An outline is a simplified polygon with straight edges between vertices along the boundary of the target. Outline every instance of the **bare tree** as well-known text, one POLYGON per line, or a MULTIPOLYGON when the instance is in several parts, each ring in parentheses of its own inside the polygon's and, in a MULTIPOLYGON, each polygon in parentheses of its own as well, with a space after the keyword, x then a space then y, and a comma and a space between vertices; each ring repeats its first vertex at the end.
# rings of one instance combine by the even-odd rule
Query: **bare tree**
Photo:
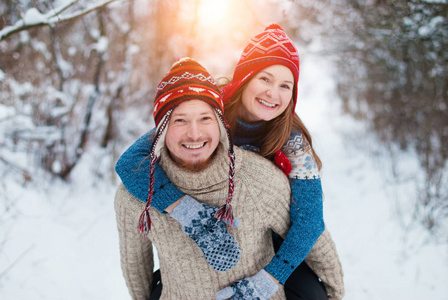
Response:
POLYGON ((14 25, 6 26, 0 31, 0 40, 3 38, 0 68, 6 75, 2 83, 2 91, 5 96, 1 103, 15 108, 18 116, 27 116, 33 125, 26 127, 12 127, 5 134, 14 139, 14 143, 25 149, 33 149, 37 167, 42 166, 51 173, 66 179, 84 152, 87 144, 94 106, 103 95, 101 87, 104 83, 108 45, 107 29, 103 22, 104 15, 110 12, 104 7, 115 1, 103 1, 95 3, 86 3, 76 0, 58 8, 52 8, 53 1, 41 1, 35 8, 20 8, 17 3, 10 3, 10 11, 15 12, 16 16, 9 16, 10 21, 15 21, 14 25), (50 6, 48 13, 42 14, 36 9, 50 6))
MULTIPOLYGON (((448 218, 448 180, 447 174, 448 142, 448 56, 446 50, 448 46, 448 1, 425 1, 419 0, 403 1, 365 1, 333 0, 331 1, 305 1, 295 4, 301 7, 301 19, 305 18, 320 25, 326 47, 325 54, 333 55, 336 66, 338 90, 346 112, 369 123, 387 149, 397 149, 392 145, 398 145, 401 150, 411 149, 417 152, 425 177, 424 184, 417 188, 418 194, 417 217, 429 230, 436 229, 439 222, 448 218)), ((395 152, 392 157, 398 157, 395 152)))

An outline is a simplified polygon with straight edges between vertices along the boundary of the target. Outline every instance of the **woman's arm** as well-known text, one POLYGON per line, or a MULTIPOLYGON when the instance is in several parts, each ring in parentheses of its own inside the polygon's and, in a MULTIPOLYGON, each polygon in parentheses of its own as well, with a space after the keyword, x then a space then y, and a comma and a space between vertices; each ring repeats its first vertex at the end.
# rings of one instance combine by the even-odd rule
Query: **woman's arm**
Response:
POLYGON ((280 248, 272 260, 265 269, 269 273, 284 285, 289 277, 305 258, 311 250, 316 241, 324 230, 324 225, 322 211, 322 205, 318 203, 323 199, 317 196, 321 190, 320 179, 314 179, 310 182, 299 181, 297 182, 291 181, 291 188, 293 197, 290 214, 291 222, 291 227, 286 236, 280 248))
POLYGON ((322 194, 321 182, 318 170, 313 157, 306 141, 304 141, 300 132, 292 135, 283 148, 283 151, 291 162, 292 170, 290 174, 291 191, 292 197, 290 215, 292 225, 286 237, 279 250, 274 257, 265 270, 283 284, 306 257, 311 250, 316 241, 324 230, 322 194))
POLYGON ((153 257, 152 244, 148 238, 143 238, 138 231, 138 226, 139 216, 145 205, 136 199, 125 189, 123 185, 120 185, 115 196, 115 206, 116 218, 119 236, 119 240, 121 263, 122 271, 130 294, 133 299, 149 299, 154 264, 153 257))
MULTIPOLYGON (((150 159, 145 159, 149 156, 152 143, 152 138, 155 128, 141 137, 123 153, 116 164, 115 169, 125 187, 130 193, 141 201, 146 202, 148 194, 149 180, 149 173, 150 159)), ((158 164, 156 164, 154 185, 154 191, 151 205, 162 213, 171 205, 184 196, 184 195, 168 178, 165 173, 158 164)))

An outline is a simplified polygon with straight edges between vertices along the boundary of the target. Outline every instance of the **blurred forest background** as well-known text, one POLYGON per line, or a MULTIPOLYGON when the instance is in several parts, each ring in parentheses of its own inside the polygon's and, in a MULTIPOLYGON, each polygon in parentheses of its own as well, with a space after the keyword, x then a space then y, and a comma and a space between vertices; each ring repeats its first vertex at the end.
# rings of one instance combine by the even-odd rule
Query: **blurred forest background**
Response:
MULTIPOLYGON (((152 100, 157 83, 177 58, 184 56, 194 57, 204 64, 215 77, 232 75, 232 71, 247 40, 275 19, 301 49, 313 45, 322 56, 330 57, 334 64, 334 76, 344 111, 367 124, 389 154, 392 162, 399 160, 401 151, 417 152, 424 179, 415 187, 416 203, 414 219, 436 235, 446 237, 447 228, 440 227, 448 218, 448 1, 424 0, 264 0, 129 0, 125 1, 73 0, 3 0, 0 4, 0 147, 0 178, 13 177, 24 184, 57 177, 70 182, 70 174, 88 148, 101 147, 103 155, 113 157, 112 162, 116 161, 124 148, 138 137, 152 121, 152 100), (134 116, 131 123, 125 114, 134 116)), ((116 180, 113 170, 114 163, 92 170, 98 178, 116 180)), ((398 168, 393 170, 397 180, 404 180, 398 168)), ((4 210, 11 204, 5 195, 4 210)))

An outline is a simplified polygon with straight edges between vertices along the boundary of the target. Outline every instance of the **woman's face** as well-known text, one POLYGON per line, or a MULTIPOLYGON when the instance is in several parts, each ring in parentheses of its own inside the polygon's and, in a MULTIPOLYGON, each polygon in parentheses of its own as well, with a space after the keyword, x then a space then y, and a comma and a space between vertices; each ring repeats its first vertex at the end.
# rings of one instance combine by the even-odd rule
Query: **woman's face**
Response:
POLYGON ((294 83, 294 77, 290 69, 282 65, 273 65, 264 69, 253 76, 244 89, 242 93, 242 101, 239 113, 239 117, 244 121, 248 122, 267 121, 272 120, 284 112, 292 99, 294 83))

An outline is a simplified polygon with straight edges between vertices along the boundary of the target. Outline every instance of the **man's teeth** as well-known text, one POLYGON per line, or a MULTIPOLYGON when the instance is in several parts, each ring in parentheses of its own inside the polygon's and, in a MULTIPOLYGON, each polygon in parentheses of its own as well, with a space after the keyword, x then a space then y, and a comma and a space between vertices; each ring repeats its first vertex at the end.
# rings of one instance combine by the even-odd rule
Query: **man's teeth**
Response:
POLYGON ((184 146, 189 149, 198 149, 204 146, 205 145, 205 141, 204 143, 198 144, 185 144, 184 146))
POLYGON ((272 104, 265 101, 261 99, 258 99, 258 100, 261 104, 270 108, 274 108, 275 106, 275 104, 272 104))

